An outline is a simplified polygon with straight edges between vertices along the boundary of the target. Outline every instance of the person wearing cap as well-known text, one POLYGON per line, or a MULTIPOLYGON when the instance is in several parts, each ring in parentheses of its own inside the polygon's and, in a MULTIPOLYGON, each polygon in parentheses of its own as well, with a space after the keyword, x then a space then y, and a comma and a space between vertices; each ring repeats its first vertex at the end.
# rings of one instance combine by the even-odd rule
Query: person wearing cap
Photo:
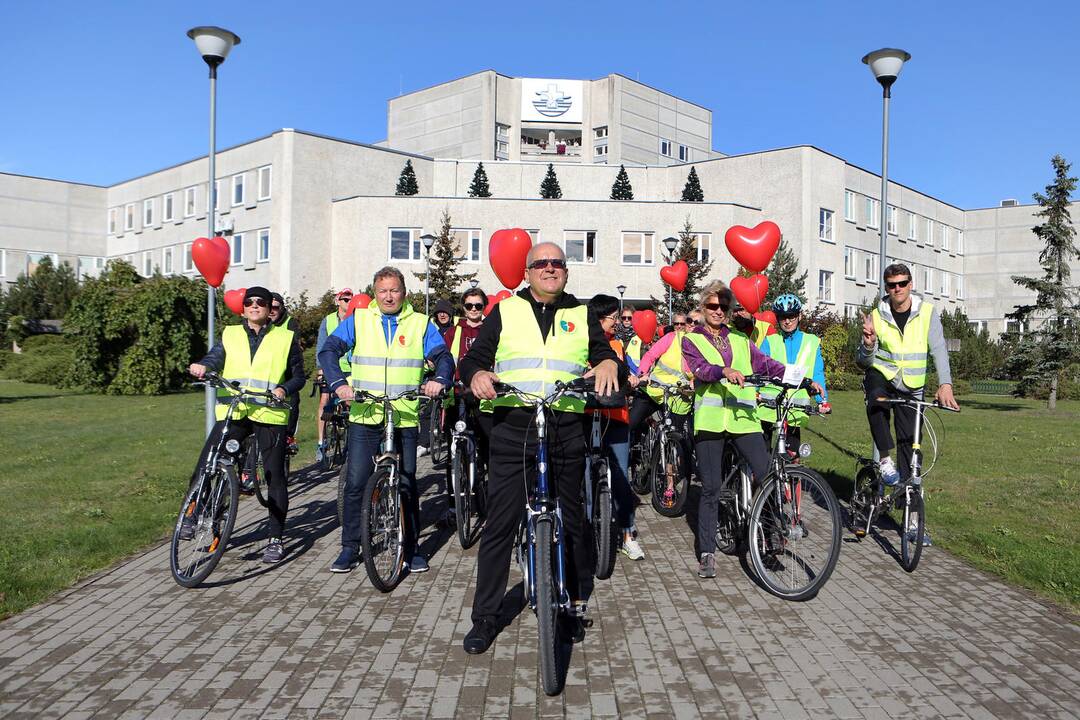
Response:
MULTIPOLYGON (((334 295, 337 307, 335 311, 325 316, 320 324, 316 348, 316 362, 318 369, 317 381, 320 385, 320 395, 318 409, 316 463, 321 463, 325 452, 325 444, 324 435, 328 412, 327 405, 330 398, 330 393, 322 379, 326 375, 318 359, 328 336, 332 334, 347 315, 348 306, 353 296, 353 291, 345 286, 334 295)), ((351 358, 347 355, 340 358, 338 366, 342 372, 348 375, 351 370, 351 358)))
POLYGON ((754 318, 748 310, 743 307, 736 298, 733 302, 731 321, 734 330, 746 336, 755 345, 760 349, 764 346, 765 338, 776 331, 771 324, 766 321, 754 318))
POLYGON ((434 306, 433 321, 436 325, 439 331, 443 335, 454 326, 454 308, 451 302, 446 299, 439 299, 434 306))
MULTIPOLYGON (((243 319, 240 324, 224 327, 220 340, 201 360, 188 366, 190 374, 201 379, 209 369, 219 372, 225 380, 239 381, 242 386, 255 390, 270 390, 280 401, 299 391, 306 382, 302 354, 297 334, 285 327, 275 326, 270 320, 271 292, 265 288, 257 286, 246 289, 243 304, 243 319)), ((230 439, 241 440, 254 433, 260 450, 268 488, 269 538, 263 557, 265 563, 279 563, 284 557, 283 533, 288 506, 285 461, 288 409, 242 402, 234 413, 229 431, 230 439)), ((219 443, 231 394, 221 389, 216 413, 217 421, 205 443, 195 473, 199 472, 210 450, 219 443)), ((194 532, 194 528, 181 527, 181 534, 194 532)))

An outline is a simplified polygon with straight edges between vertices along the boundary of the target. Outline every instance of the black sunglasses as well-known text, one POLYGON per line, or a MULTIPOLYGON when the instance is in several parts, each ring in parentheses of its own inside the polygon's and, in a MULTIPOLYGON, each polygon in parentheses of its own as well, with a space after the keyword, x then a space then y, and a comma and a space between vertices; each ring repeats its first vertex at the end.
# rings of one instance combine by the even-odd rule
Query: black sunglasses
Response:
POLYGON ((246 307, 256 306, 261 307, 267 307, 269 303, 263 298, 255 297, 244 299, 243 306, 246 307))
POLYGON ((906 288, 911 281, 909 279, 905 280, 892 282, 886 282, 886 286, 889 290, 897 288, 906 288))
POLYGON ((719 303, 705 303, 704 305, 705 309, 712 311, 719 310, 717 309, 724 311, 726 314, 730 309, 730 305, 727 305, 719 303))
POLYGON ((545 269, 550 268, 562 270, 566 269, 567 265, 565 260, 557 258, 541 258, 534 261, 528 265, 528 269, 545 269))
POLYGON ((631 315, 624 315, 620 318, 624 321, 631 321, 633 320, 633 316, 631 315))
POLYGON ((484 308, 484 304, 480 303, 464 303, 463 306, 466 310, 481 310, 484 308))
POLYGON ((271 310, 274 311, 280 312, 282 310, 282 306, 278 304, 275 304, 271 305, 271 310))

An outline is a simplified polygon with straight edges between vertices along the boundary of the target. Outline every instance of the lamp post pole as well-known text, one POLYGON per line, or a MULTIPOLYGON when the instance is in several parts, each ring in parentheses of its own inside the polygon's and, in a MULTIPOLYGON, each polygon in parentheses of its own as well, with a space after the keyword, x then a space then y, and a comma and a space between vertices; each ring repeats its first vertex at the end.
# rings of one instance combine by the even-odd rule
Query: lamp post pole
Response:
POLYGON ((421 240, 425 248, 425 260, 426 266, 424 295, 425 293, 425 315, 430 318, 429 308, 430 302, 429 294, 430 280, 430 251, 436 239, 433 235, 429 234, 421 235, 421 240))
MULTIPOLYGON (((625 285, 619 285, 615 288, 619 294, 619 304, 620 316, 623 309, 623 297, 625 292, 627 288, 625 285)), ((620 321, 621 323, 621 316, 620 321)))
MULTIPOLYGON (((669 236, 662 241, 667 251, 667 256, 669 264, 673 261, 675 249, 679 242, 677 238, 669 236)), ((672 324, 673 312, 673 298, 672 287, 668 283, 668 309, 667 320, 668 324, 672 324)))

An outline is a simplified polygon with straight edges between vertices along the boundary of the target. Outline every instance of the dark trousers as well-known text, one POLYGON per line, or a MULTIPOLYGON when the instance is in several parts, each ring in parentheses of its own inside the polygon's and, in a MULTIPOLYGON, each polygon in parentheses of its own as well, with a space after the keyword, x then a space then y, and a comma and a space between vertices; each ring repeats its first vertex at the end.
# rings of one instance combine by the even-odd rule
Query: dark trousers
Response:
MULTIPOLYGON (((360 519, 364 493, 368 481, 374 470, 374 458, 380 451, 384 429, 383 425, 367 425, 350 421, 347 442, 347 465, 342 527, 342 546, 358 549, 361 541, 360 519)), ((400 458, 399 472, 399 485, 405 509, 405 529, 404 556, 407 562, 415 553, 417 535, 419 531, 419 496, 415 479, 416 465, 417 427, 400 427, 395 429, 395 445, 400 458)))
POLYGON ((712 434, 697 437, 695 443, 697 458, 698 476, 703 486, 699 503, 697 541, 699 554, 716 552, 715 538, 718 518, 718 498, 724 475, 729 470, 723 466, 724 449, 728 442, 734 443, 737 450, 751 466, 755 486, 763 481, 769 470, 769 456, 762 434, 757 432, 743 434, 712 434))
MULTIPOLYGON (((449 448, 453 427, 460 417, 460 408, 464 402, 467 408, 466 417, 466 423, 474 434, 476 445, 477 472, 481 472, 485 468, 489 453, 489 438, 492 426, 492 414, 479 412, 479 403, 474 401, 464 401, 458 397, 454 406, 447 408, 444 425, 444 435, 447 448, 449 448)), ((451 464, 448 459, 446 464, 445 477, 445 489, 450 509, 455 507, 455 501, 451 479, 451 464)))
POLYGON ((867 415, 874 444, 882 457, 889 456, 895 446, 898 450, 897 465, 901 478, 910 478, 916 413, 914 408, 904 405, 892 405, 876 402, 878 397, 922 399, 922 390, 912 393, 902 393, 876 369, 871 369, 866 372, 864 380, 864 388, 866 395, 867 415), (894 444, 889 424, 891 414, 896 434, 896 443, 894 444))
MULTIPOLYGON (((634 400, 630 407, 629 418, 629 426, 631 445, 635 442, 645 421, 653 414, 662 410, 662 404, 647 396, 639 395, 634 400)), ((672 420, 677 428, 682 428, 689 438, 691 416, 689 412, 685 414, 672 413, 672 420)))
MULTIPOLYGON (((287 479, 285 471, 285 441, 287 429, 286 425, 271 425, 252 421, 248 419, 241 419, 230 422, 228 438, 241 441, 251 434, 255 433, 263 464, 264 476, 267 486, 269 521, 269 537, 281 538, 288 509, 287 479)), ((192 480, 193 482, 205 462, 210 450, 220 442, 224 421, 217 421, 203 446, 192 480)))
MULTIPOLYGON (((478 552, 476 589, 472 612, 473 622, 483 619, 498 620, 508 579, 511 553, 526 503, 525 474, 531 488, 535 488, 537 439, 535 425, 509 421, 502 415, 494 417, 490 440, 488 492, 488 513, 478 552)), ((572 600, 585 600, 592 591, 592 568, 582 502, 585 459, 581 415, 558 412, 548 419, 548 483, 552 495, 557 496, 562 515, 567 589, 572 600)), ((516 420, 531 417, 531 410, 517 409, 511 411, 516 420)))
POLYGON ((300 395, 297 393, 290 396, 287 401, 291 406, 287 427, 288 429, 287 433, 289 437, 295 437, 300 416, 300 395))

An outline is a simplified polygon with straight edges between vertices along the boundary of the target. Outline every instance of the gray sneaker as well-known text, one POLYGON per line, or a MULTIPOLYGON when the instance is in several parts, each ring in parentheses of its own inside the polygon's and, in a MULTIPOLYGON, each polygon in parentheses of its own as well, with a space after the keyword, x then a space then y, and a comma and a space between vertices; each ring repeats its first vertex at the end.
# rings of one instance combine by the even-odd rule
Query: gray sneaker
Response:
POLYGON ((702 553, 700 557, 700 563, 698 571, 698 577, 707 579, 710 578, 715 578, 716 574, 715 563, 715 558, 713 553, 702 553))
POLYGON ((409 564, 409 569, 411 573, 421 573, 429 571, 429 566, 425 558, 421 555, 418 554, 414 556, 409 564))
POLYGON ((283 544, 280 538, 271 538, 264 552, 263 558, 263 562, 269 564, 274 564, 282 561, 284 557, 284 551, 283 544))

